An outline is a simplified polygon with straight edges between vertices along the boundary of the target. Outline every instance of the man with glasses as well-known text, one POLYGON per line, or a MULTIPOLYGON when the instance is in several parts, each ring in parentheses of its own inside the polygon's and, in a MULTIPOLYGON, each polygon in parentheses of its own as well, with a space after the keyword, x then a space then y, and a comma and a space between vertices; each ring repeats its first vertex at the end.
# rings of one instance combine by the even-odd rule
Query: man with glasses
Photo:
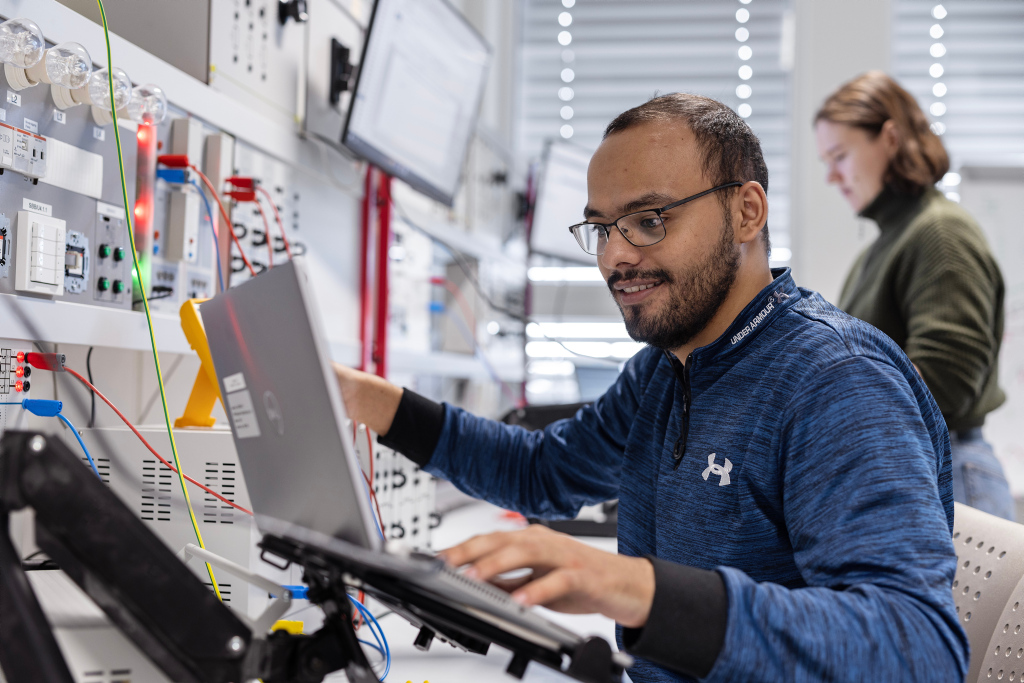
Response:
POLYGON ((476 417, 452 406, 438 404, 373 377, 339 366, 338 375, 349 414, 384 435, 381 440, 470 494, 537 518, 573 517, 582 505, 619 498, 619 554, 604 553, 543 527, 479 536, 444 552, 446 559, 469 574, 507 587, 520 602, 568 612, 600 612, 616 620, 620 645, 638 657, 629 674, 633 681, 714 680, 962 680, 967 668, 967 641, 954 609, 951 590, 956 560, 950 536, 953 515, 948 435, 940 411, 904 353, 884 335, 795 285, 788 269, 769 270, 767 174, 759 142, 744 121, 721 103, 694 95, 672 94, 654 99, 615 118, 590 163, 585 222, 569 227, 585 252, 594 255, 631 336, 649 346, 631 359, 605 395, 570 418, 535 433, 476 417), (495 577, 521 567, 533 572, 510 583, 495 577))

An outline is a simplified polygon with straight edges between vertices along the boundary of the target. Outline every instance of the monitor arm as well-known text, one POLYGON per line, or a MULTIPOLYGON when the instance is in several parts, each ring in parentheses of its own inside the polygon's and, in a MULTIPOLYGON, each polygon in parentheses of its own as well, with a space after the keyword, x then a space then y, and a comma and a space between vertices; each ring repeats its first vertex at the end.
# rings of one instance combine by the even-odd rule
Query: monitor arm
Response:
POLYGON ((313 635, 253 632, 236 614, 220 602, 180 560, 57 438, 37 433, 8 430, 0 441, 0 667, 9 683, 45 680, 60 683, 74 683, 47 620, 27 578, 9 532, 10 512, 27 508, 34 510, 37 543, 135 645, 173 681, 211 683, 258 679, 270 683, 317 683, 329 672, 344 669, 353 683, 378 683, 352 629, 352 608, 346 598, 323 603, 326 618, 323 627, 313 635))

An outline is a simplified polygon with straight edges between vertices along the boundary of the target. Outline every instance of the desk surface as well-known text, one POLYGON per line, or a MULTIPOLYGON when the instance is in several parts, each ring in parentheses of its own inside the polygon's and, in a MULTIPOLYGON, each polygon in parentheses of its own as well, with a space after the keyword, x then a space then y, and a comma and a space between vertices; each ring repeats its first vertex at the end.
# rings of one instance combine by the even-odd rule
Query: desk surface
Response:
MULTIPOLYGON (((517 680, 504 672, 511 659, 511 653, 493 645, 486 657, 467 653, 435 640, 427 653, 416 650, 412 645, 418 631, 401 618, 390 614, 380 622, 392 653, 392 667, 387 679, 388 683, 471 683, 507 681, 513 683, 517 680)), ((474 503, 447 513, 433 535, 433 548, 440 550, 482 533, 520 528, 524 523, 508 519, 501 509, 485 503, 474 503)), ((566 627, 583 635, 598 634, 614 645, 614 621, 599 615, 566 615, 543 610, 546 616, 566 627)), ((563 682, 572 680, 542 665, 530 664, 523 680, 531 683, 548 682, 563 682)), ((617 549, 615 539, 595 538, 582 540, 596 547, 613 552, 617 549)), ((344 680, 344 675, 327 678, 331 681, 344 680)))

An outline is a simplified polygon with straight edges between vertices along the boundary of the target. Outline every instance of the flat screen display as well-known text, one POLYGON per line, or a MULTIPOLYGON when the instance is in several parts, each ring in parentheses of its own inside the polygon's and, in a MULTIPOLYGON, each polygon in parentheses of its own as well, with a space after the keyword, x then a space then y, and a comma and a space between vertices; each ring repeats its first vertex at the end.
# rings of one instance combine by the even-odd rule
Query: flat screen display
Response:
POLYGON ((585 253, 568 230, 569 226, 584 220, 583 212, 588 200, 587 171, 592 152, 571 144, 552 142, 547 146, 539 182, 530 237, 530 247, 533 252, 555 256, 560 258, 594 265, 596 258, 585 253))
POLYGON ((444 0, 377 0, 371 22, 342 140, 344 145, 361 157, 433 199, 451 206, 460 183, 469 143, 472 138, 491 57, 490 47, 464 17, 444 0))

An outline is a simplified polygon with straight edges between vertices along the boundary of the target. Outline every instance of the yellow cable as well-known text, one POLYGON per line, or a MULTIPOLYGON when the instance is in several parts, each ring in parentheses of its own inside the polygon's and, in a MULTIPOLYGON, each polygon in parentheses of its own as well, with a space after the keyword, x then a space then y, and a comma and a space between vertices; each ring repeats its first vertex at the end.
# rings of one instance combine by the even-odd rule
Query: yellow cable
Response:
MULTIPOLYGON (((97 0, 101 17, 105 40, 109 86, 109 93, 118 158, 118 162, 128 233, 130 241, 135 271, 138 275, 139 288, 141 292, 151 344, 162 405, 174 462, 178 472, 178 477, 195 534, 200 547, 206 549, 200 532, 185 482, 183 469, 180 462, 172 429, 150 310, 138 258, 134 237, 134 229, 131 218, 132 214, 127 193, 127 187, 124 172, 123 156, 117 120, 109 31, 102 0, 97 0)), ((213 589, 219 599, 223 600, 211 565, 206 563, 213 589)))

